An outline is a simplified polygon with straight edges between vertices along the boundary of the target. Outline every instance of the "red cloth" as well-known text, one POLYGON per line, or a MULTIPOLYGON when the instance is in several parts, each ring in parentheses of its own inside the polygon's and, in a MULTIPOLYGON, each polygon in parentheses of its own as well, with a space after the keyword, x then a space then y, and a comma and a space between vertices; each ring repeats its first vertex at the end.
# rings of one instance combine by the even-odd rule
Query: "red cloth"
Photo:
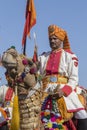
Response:
POLYGON ((65 96, 67 96, 72 92, 72 88, 70 86, 66 85, 62 88, 62 90, 65 94, 65 96))
POLYGON ((62 52, 62 50, 55 52, 51 52, 51 53, 48 60, 46 68, 46 75, 57 74, 58 74, 59 64, 60 66, 60 60, 62 52))
POLYGON ((9 87, 6 93, 5 97, 5 101, 11 101, 11 99, 13 95, 13 89, 9 87))
POLYGON ((74 122, 72 120, 72 119, 68 121, 63 124, 67 127, 67 130, 76 130, 76 128, 74 122))
POLYGON ((36 63, 38 60, 37 47, 36 45, 35 45, 33 58, 33 62, 36 63))

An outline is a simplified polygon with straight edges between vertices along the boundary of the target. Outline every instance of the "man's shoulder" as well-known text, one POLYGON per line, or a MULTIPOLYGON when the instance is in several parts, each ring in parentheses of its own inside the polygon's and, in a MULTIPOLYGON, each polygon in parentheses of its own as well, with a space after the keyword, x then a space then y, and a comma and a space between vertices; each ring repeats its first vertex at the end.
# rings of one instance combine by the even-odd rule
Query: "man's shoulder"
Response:
POLYGON ((70 54, 74 54, 74 52, 71 52, 73 51, 66 49, 68 50, 64 50, 65 52, 70 54))
POLYGON ((71 56, 72 58, 73 56, 76 57, 78 56, 73 52, 70 50, 64 50, 66 54, 71 56))
POLYGON ((48 56, 50 53, 50 51, 46 52, 44 52, 39 56, 48 56))
POLYGON ((72 59, 72 61, 78 61, 78 59, 77 55, 70 50, 66 50, 65 52, 68 58, 71 57, 70 59, 72 59))

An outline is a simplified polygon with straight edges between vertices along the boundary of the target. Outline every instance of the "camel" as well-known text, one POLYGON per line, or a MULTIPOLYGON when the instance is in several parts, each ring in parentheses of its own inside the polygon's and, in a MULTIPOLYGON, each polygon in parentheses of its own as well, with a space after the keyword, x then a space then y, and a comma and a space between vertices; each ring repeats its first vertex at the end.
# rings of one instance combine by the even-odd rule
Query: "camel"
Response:
POLYGON ((11 129, 14 130, 12 129, 19 130, 17 129, 24 130, 36 130, 36 129, 40 130, 41 128, 40 112, 41 110, 41 85, 39 80, 38 79, 37 72, 38 68, 37 64, 35 64, 31 58, 28 58, 22 54, 19 54, 14 47, 11 47, 4 52, 2 56, 2 63, 3 65, 6 69, 6 73, 5 73, 7 81, 8 81, 8 85, 12 88, 13 88, 15 95, 18 96, 18 103, 14 98, 13 109, 12 119, 13 121, 11 123, 11 129), (18 110, 14 111, 14 103, 16 106, 16 110, 17 108, 18 105, 18 110), (17 111, 18 113, 19 118, 15 115, 17 115, 17 111), (16 126, 17 123, 17 128, 16 126), (12 123, 13 122, 15 123, 12 123))

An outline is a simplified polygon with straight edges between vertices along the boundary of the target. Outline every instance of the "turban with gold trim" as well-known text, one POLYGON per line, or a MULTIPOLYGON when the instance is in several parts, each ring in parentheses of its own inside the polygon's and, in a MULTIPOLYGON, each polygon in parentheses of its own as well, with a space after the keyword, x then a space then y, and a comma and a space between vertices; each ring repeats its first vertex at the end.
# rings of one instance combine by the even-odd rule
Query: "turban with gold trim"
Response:
POLYGON ((48 28, 48 33, 49 37, 53 35, 57 36, 62 42, 63 40, 63 49, 65 50, 69 49, 67 50, 70 50, 70 45, 66 31, 55 25, 50 25, 48 28))

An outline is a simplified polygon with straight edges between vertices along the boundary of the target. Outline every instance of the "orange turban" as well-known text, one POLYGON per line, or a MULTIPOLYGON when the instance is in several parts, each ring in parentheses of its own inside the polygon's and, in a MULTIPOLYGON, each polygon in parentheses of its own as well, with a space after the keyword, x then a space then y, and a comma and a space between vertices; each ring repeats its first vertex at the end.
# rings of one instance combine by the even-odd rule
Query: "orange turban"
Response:
POLYGON ((53 35, 57 36, 62 42, 63 40, 63 49, 68 50, 66 49, 70 50, 70 45, 66 31, 62 29, 55 25, 50 25, 48 28, 48 33, 49 37, 53 35))

